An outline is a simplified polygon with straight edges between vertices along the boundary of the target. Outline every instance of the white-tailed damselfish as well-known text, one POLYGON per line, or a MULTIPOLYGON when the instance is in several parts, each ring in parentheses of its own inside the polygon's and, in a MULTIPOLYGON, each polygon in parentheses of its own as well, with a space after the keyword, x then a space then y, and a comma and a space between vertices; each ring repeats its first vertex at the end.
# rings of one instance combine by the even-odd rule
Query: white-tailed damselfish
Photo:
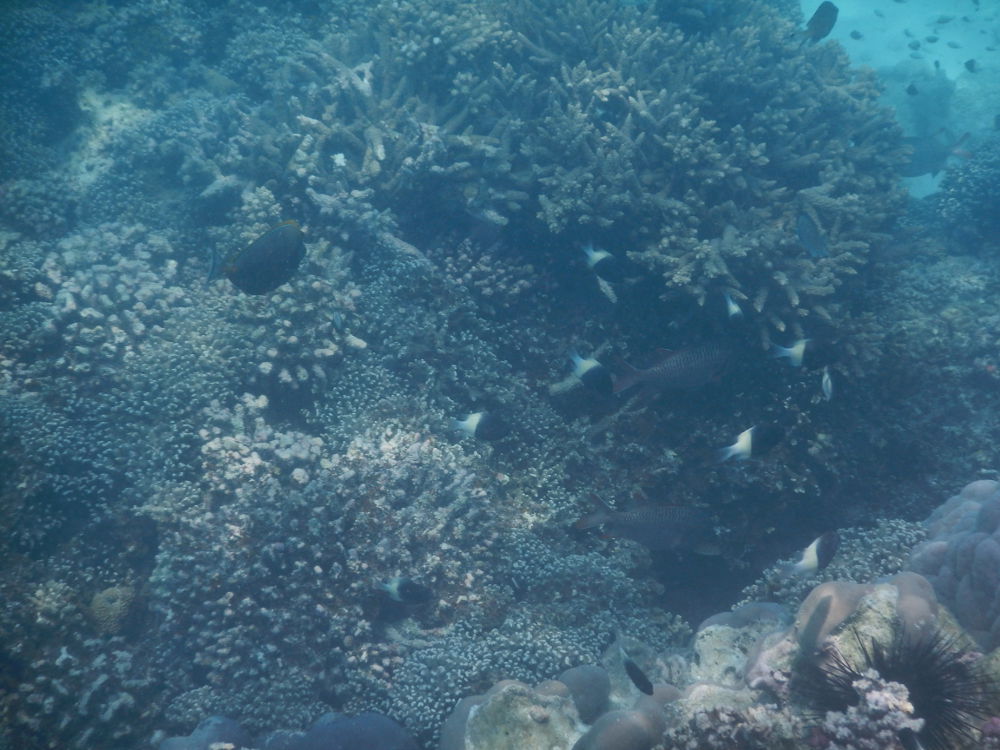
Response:
POLYGON ((431 589, 407 577, 401 577, 397 576, 386 580, 379 584, 379 589, 385 593, 388 598, 395 602, 406 605, 418 605, 431 600, 434 595, 431 589))
POLYGON ((573 366, 572 375, 587 387, 603 396, 611 396, 613 389, 611 373, 604 365, 594 358, 584 358, 573 352, 571 356, 573 366))
POLYGON ((510 428, 502 419, 491 412, 485 411, 470 413, 463 419, 453 421, 453 426, 457 429, 478 439, 490 442, 501 439, 510 433, 510 428))
POLYGON ((731 458, 742 460, 761 457, 783 440, 786 431, 781 426, 773 424, 765 424, 752 427, 742 432, 738 435, 735 443, 720 450, 719 457, 720 461, 725 461, 731 458))
POLYGON ((591 244, 587 244, 582 248, 586 256, 587 265, 598 277, 608 282, 619 283, 625 278, 621 262, 608 251, 595 247, 591 244))
POLYGON ((800 576, 807 576, 824 569, 830 562, 838 550, 840 541, 839 534, 835 531, 830 531, 823 534, 812 542, 802 553, 799 560, 786 566, 782 570, 783 577, 800 576))
POLYGON ((772 353, 777 358, 786 358, 792 367, 804 367, 810 370, 815 370, 833 363, 837 361, 837 352, 835 348, 830 342, 820 339, 803 338, 796 341, 789 347, 772 344, 772 353))

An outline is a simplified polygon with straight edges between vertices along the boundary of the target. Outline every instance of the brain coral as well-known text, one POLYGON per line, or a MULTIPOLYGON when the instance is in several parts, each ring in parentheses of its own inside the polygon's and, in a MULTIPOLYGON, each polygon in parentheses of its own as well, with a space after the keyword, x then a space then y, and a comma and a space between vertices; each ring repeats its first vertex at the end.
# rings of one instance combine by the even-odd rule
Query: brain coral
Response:
POLYGON ((914 548, 909 563, 911 569, 925 576, 933 585, 938 598, 952 610, 958 620, 976 639, 985 650, 1000 647, 1000 484, 992 480, 980 480, 969 484, 939 507, 926 520, 928 539, 914 548))

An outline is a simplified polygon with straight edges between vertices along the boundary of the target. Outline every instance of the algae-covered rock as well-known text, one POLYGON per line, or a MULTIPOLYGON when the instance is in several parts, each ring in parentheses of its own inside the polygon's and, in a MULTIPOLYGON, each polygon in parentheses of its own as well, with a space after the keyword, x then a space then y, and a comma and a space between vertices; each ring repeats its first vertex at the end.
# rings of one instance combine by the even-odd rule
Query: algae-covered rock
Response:
POLYGON ((571 699, 561 696, 540 694, 527 685, 514 681, 497 684, 483 703, 472 708, 466 724, 465 750, 523 750, 528 747, 543 750, 563 750, 572 746, 582 732, 576 709, 571 699))

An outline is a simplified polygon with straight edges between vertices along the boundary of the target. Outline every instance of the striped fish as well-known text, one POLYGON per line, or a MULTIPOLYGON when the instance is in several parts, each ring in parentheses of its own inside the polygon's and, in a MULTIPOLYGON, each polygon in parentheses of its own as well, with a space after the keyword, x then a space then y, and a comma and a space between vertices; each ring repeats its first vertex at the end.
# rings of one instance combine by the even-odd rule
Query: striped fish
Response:
POLYGON ((578 520, 573 526, 580 531, 602 526, 605 534, 614 537, 626 538, 637 542, 652 550, 694 551, 703 554, 718 554, 718 550, 713 543, 712 517, 703 509, 690 507, 658 504, 642 504, 628 510, 617 511, 598 500, 599 508, 594 512, 578 520))
POLYGON ((625 370, 614 380, 614 392, 618 393, 637 385, 649 390, 687 390, 701 388, 722 375, 732 356, 732 349, 718 341, 704 343, 674 351, 663 349, 657 350, 657 361, 651 366, 645 369, 638 369, 625 363, 625 370))

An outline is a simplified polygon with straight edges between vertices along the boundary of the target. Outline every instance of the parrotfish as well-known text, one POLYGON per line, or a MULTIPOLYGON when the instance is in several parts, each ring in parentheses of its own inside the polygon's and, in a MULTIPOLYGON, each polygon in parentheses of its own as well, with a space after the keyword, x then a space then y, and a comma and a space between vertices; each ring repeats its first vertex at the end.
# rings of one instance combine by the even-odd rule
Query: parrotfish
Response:
POLYGON ((599 500, 600 506, 598 510, 578 520, 573 526, 580 531, 602 526, 606 535, 625 538, 635 541, 652 550, 687 550, 705 554, 718 554, 719 550, 714 541, 711 515, 703 509, 691 507, 647 503, 622 511, 614 510, 599 500))
POLYGON ((614 381, 614 392, 618 393, 637 385, 651 391, 666 390, 685 390, 701 388, 722 375, 731 358, 732 350, 722 343, 715 341, 696 345, 675 351, 663 349, 657 350, 657 361, 649 367, 641 370, 624 363, 625 369, 614 381))
POLYGON ((286 221, 274 227, 256 239, 245 248, 229 258, 221 268, 221 272, 238 288, 248 294, 260 295, 270 292, 290 280, 298 268, 305 255, 304 233, 295 221, 286 221))

